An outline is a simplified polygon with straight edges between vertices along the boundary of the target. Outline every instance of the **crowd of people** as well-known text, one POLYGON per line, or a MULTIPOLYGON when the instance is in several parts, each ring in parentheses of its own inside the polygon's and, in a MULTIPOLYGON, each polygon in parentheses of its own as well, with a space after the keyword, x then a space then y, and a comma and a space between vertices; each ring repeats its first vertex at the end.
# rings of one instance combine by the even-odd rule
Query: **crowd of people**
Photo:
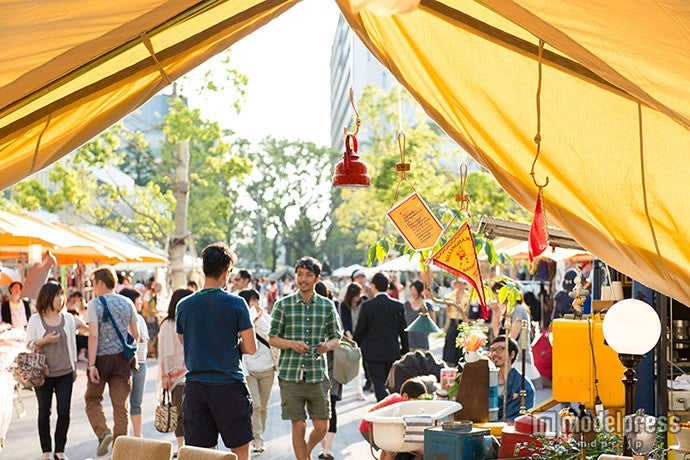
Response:
MULTIPOLYGON (((363 270, 356 270, 345 284, 322 279, 320 261, 306 256, 296 261, 294 280, 256 280, 248 269, 233 270, 235 255, 223 242, 207 246, 202 253, 204 280, 201 290, 194 281, 173 291, 168 300, 163 297, 161 283, 135 283, 125 274, 118 275, 112 267, 102 265, 91 272, 92 299, 87 304, 81 292, 67 293, 56 280, 49 280, 40 290, 33 315, 29 302, 21 297, 21 282, 9 285, 9 296, 2 304, 2 321, 26 330, 26 344, 39 347, 46 357, 48 369, 45 384, 34 389, 38 403, 38 430, 43 459, 64 457, 77 361, 86 361, 88 382, 84 396, 87 417, 96 438, 96 455, 105 455, 116 437, 129 434, 142 437, 142 404, 148 357, 155 356, 158 362, 158 388, 169 391, 180 420, 175 430, 178 448, 185 444, 214 449, 218 438, 241 459, 266 451, 264 436, 270 396, 277 379, 281 400, 281 417, 291 424, 294 458, 306 460, 319 445, 319 459, 333 459, 332 445, 337 429, 337 402, 343 398, 343 386, 333 378, 333 351, 345 335, 361 347, 365 382, 355 384, 355 398, 365 400, 364 391, 372 391, 380 405, 420 397, 419 381, 409 381, 392 398, 385 382, 395 362, 412 350, 429 350, 429 334, 405 331, 425 307, 436 322, 426 285, 419 279, 402 284, 398 278, 376 273, 368 280, 363 270), (127 334, 138 344, 135 359, 129 360, 123 356, 127 334), (106 385, 111 399, 113 421, 109 424, 102 402, 106 385), (57 401, 57 425, 51 438, 50 417, 53 395, 57 401), (312 419, 312 429, 308 434, 307 419, 312 419)), ((489 336, 488 357, 501 371, 499 381, 510 389, 500 393, 500 399, 507 398, 505 419, 513 420, 520 410, 516 390, 522 378, 518 364, 524 354, 531 365, 531 353, 520 353, 521 334, 531 335, 530 309, 520 300, 506 316, 507 303, 499 301, 503 281, 493 284, 494 297, 485 311, 473 305, 467 283, 460 279, 453 282, 442 316, 446 333, 443 360, 450 366, 457 366, 463 354, 456 344, 459 324, 478 319, 486 322, 489 336)), ((527 408, 534 404, 534 386, 527 378, 527 408)), ((396 458, 396 453, 383 453, 384 458, 396 458)), ((573 282, 567 277, 564 286, 573 282)))

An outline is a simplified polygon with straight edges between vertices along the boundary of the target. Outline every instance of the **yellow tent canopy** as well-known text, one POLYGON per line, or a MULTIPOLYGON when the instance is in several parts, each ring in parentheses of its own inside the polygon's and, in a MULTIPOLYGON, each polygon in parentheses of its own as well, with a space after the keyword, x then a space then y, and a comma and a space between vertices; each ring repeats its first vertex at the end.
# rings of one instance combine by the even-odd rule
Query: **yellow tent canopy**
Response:
MULTIPOLYGON (((690 250, 684 238, 690 226, 690 131, 690 3, 683 0, 595 1, 574 3, 566 0, 423 0, 413 13, 378 17, 365 8, 353 13, 348 0, 336 0, 351 27, 365 44, 452 137, 495 175, 503 187, 526 208, 533 209, 537 190, 529 174, 535 151, 538 42, 544 40, 541 98, 541 154, 535 169, 537 181, 550 180, 543 193, 549 222, 563 229, 600 259, 654 289, 690 305, 690 250)), ((174 1, 73 1, 67 9, 62 1, 17 1, 4 6, 0 22, 0 40, 5 46, 0 74, 0 187, 6 187, 53 162, 127 114, 172 81, 294 5, 298 0, 174 1)), ((368 0, 351 0, 359 5, 368 0)))

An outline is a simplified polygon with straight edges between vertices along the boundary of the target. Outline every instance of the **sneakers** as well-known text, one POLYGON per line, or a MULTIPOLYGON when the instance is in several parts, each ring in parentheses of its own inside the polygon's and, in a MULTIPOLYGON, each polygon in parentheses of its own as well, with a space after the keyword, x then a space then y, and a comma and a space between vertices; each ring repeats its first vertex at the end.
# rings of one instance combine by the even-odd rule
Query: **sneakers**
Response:
POLYGON ((265 447, 262 442, 261 444, 253 444, 251 450, 252 453, 255 453, 259 454, 265 452, 265 447))
POLYGON ((97 450, 97 457, 103 456, 107 454, 109 450, 109 446, 113 440, 113 436, 111 432, 107 432, 103 437, 99 439, 99 442, 97 450))
POLYGON ((329 453, 327 453, 321 452, 318 457, 319 459, 328 460, 334 460, 334 456, 329 453))

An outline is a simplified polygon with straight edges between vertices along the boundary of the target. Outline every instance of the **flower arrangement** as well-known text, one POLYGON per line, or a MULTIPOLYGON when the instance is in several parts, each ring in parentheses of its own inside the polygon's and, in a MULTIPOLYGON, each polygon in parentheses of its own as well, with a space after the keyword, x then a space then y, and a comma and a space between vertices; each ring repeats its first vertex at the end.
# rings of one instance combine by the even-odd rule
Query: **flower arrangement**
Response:
POLYGON ((479 351, 481 347, 485 345, 487 341, 488 327, 484 324, 483 320, 478 320, 475 322, 463 322, 458 327, 458 335, 456 339, 456 348, 463 348, 465 352, 479 351))

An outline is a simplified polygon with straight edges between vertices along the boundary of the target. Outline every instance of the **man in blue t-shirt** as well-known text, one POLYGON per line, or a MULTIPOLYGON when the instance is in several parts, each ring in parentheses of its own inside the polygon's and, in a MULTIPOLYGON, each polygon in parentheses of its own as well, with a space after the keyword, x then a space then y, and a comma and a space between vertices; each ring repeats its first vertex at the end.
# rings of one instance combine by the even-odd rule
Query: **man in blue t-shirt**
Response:
POLYGON ((176 314, 176 328, 183 345, 187 371, 183 403, 185 441, 187 445, 210 448, 216 446, 219 433, 224 443, 240 459, 247 459, 249 455, 249 443, 253 438, 251 421, 252 401, 240 367, 239 353, 254 354, 256 350, 255 337, 247 305, 243 299, 223 290, 227 283, 231 268, 237 259, 235 255, 223 242, 208 245, 202 252, 203 268, 205 276, 204 288, 193 295, 187 297, 178 304, 176 314))

